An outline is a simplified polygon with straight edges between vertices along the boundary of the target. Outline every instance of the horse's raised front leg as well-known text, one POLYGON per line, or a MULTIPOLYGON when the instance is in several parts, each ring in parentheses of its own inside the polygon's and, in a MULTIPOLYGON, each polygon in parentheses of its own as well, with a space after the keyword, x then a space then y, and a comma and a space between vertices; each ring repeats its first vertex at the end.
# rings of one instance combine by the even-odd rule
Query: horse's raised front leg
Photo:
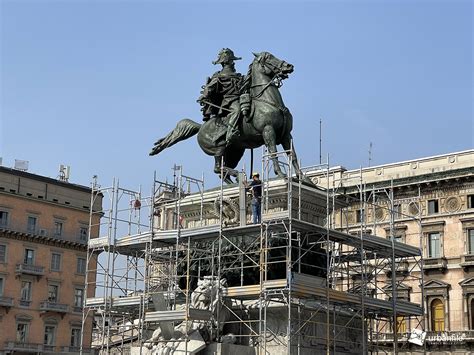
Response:
POLYGON ((283 148, 287 153, 289 157, 291 153, 292 155, 292 164, 296 174, 298 177, 301 173, 301 171, 299 166, 298 159, 296 153, 292 144, 292 138, 291 134, 287 134, 282 140, 281 144, 283 148))
POLYGON ((276 137, 275 132, 272 126, 268 125, 263 129, 262 133, 264 141, 268 151, 271 155, 271 159, 273 163, 274 171, 275 174, 279 177, 284 178, 285 176, 286 175, 282 172, 276 153, 277 153, 276 142, 276 137))
POLYGON ((292 138, 291 134, 287 134, 282 140, 282 146, 285 151, 286 151, 288 156, 292 153, 292 164, 295 171, 297 177, 302 177, 303 181, 313 184, 313 182, 302 174, 298 161, 297 155, 293 145, 292 144, 292 138))

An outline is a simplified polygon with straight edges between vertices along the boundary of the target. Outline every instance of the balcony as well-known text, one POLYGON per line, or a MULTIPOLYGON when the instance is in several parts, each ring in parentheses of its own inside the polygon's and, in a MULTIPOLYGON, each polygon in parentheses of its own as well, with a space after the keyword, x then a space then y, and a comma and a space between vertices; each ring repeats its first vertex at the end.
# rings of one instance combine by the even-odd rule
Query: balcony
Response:
POLYGON ((16 267, 16 273, 19 274, 26 274, 38 276, 43 276, 45 272, 44 271, 44 267, 35 265, 25 264, 17 264, 16 267))
MULTIPOLYGON (((76 346, 64 346, 62 347, 61 348, 61 352, 66 353, 79 353, 80 351, 80 346, 74 347, 76 346)), ((83 348, 82 350, 82 354, 86 355, 93 354, 93 353, 92 349, 88 348, 83 348)))
POLYGON ((54 345, 43 345, 43 351, 46 352, 50 352, 54 353, 55 351, 56 346, 54 345))
POLYGON ((20 299, 19 304, 20 307, 29 307, 31 304, 31 300, 26 300, 20 299))
POLYGON ((43 344, 38 344, 22 342, 13 342, 9 341, 11 342, 6 342, 5 349, 5 350, 12 351, 16 351, 24 353, 25 352, 29 352, 33 353, 42 352, 43 348, 43 344))
POLYGON ((469 270, 469 267, 474 267, 474 254, 463 254, 465 255, 461 255, 461 261, 460 266, 461 266, 467 271, 468 268, 469 270))
MULTIPOLYGON (((394 335, 391 331, 390 333, 383 333, 375 334, 372 338, 371 342, 374 343, 393 343, 394 339, 394 335)), ((405 342, 409 339, 410 335, 409 333, 397 333, 397 341, 400 342, 405 342)))
POLYGON ((435 258, 428 258, 424 259, 424 262, 423 267, 424 271, 437 270, 443 272, 447 269, 447 262, 446 258, 442 257, 439 257, 435 258))
MULTIPOLYGON (((408 261, 404 260, 400 260, 402 261, 396 261, 395 264, 395 271, 397 276, 406 276, 409 272, 409 265, 408 261)), ((392 271, 391 267, 391 263, 387 263, 386 268, 386 273, 388 277, 391 277, 392 271)))
POLYGON ((53 302, 47 301, 45 301, 40 303, 40 310, 46 312, 48 312, 67 313, 68 311, 69 306, 66 304, 61 304, 53 302))
POLYGON ((10 297, 0 296, 0 307, 12 307, 13 305, 13 298, 10 297))
POLYGON ((68 352, 78 353, 80 352, 80 348, 78 345, 77 347, 71 346, 63 346, 61 349, 62 353, 63 352, 69 353, 68 352))

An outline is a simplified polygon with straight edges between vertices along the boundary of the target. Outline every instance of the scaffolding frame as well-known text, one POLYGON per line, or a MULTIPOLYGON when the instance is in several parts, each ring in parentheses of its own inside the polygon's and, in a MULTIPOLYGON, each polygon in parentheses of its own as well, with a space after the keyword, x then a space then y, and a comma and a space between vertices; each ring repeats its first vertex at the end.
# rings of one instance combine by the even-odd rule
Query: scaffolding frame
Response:
POLYGON ((158 181, 155 173, 151 197, 142 197, 141 192, 121 188, 115 179, 111 188, 102 188, 93 182, 91 207, 96 194, 109 195, 110 208, 91 212, 89 231, 104 226, 107 230, 106 237, 91 239, 89 234, 85 296, 90 288, 98 290, 102 297, 84 298, 83 327, 90 314, 96 314, 97 349, 103 353, 128 353, 130 346, 144 347, 153 330, 160 328, 163 333, 180 324, 184 325, 182 350, 187 353, 191 324, 197 324, 208 329, 209 337, 219 342, 226 336, 223 328, 239 329, 235 343, 257 347, 264 354, 269 354, 275 342, 286 348, 288 354, 303 354, 316 346, 329 354, 345 349, 365 353, 396 353, 408 345, 407 339, 400 341, 392 324, 398 324, 398 316, 407 317, 409 324, 424 330, 424 304, 422 295, 420 305, 398 300, 397 288, 418 267, 420 271, 422 285, 423 269, 422 246, 415 248, 396 242, 393 231, 395 216, 393 188, 379 191, 366 186, 360 173, 360 182, 357 186, 361 217, 370 205, 373 210, 373 228, 376 229, 375 209, 381 208, 376 196, 384 192, 391 204, 383 205, 390 215, 390 240, 366 234, 368 221, 362 217, 357 237, 349 234, 350 226, 342 223, 345 209, 341 209, 339 227, 336 222, 336 209, 341 204, 343 181, 331 177, 329 162, 294 172, 293 164, 295 159, 293 150, 269 154, 265 149, 262 153, 262 219, 260 225, 227 226, 224 222, 225 177, 245 174, 225 167, 221 163, 220 206, 217 224, 208 224, 204 219, 204 180, 185 176, 181 166, 174 166, 173 184, 158 181), (218 292, 211 294, 211 304, 219 304, 214 313, 194 309, 190 294, 204 276, 216 286, 218 292), (320 194, 325 202, 325 217, 317 223, 306 221, 303 215, 303 198, 306 193, 320 194), (199 222, 188 229, 182 219, 182 200, 191 194, 191 185, 196 186, 200 209, 199 222), (269 310, 281 310, 286 316, 284 333, 274 331, 269 310), (307 172, 317 172, 328 181, 324 189, 304 183, 307 172), (387 277, 387 270, 396 276, 402 261, 412 267, 400 277, 387 277), (141 213, 136 216, 136 201, 149 212, 147 223, 142 222, 141 213), (288 177, 276 180, 272 173, 276 161, 288 177), (238 275, 233 281, 240 285, 229 286, 220 282, 223 276, 238 275), (96 269, 89 267, 100 252, 104 256, 96 269), (129 197, 129 209, 119 207, 122 196, 129 197), (273 209, 276 200, 286 200, 286 208, 273 209), (121 238, 118 226, 123 222, 129 227, 121 238), (117 267, 118 256, 126 257, 125 268, 117 267), (353 275, 360 275, 359 289, 353 280, 353 275), (103 216, 99 225, 93 224, 96 215, 103 216), (248 280, 251 274, 258 275, 258 280, 248 280), (322 260, 321 266, 307 261, 322 260), (122 218, 120 213, 128 213, 128 218, 122 218), (360 334, 351 339, 349 333, 360 334), (229 316, 223 320, 220 312, 229 316), (372 285, 375 292, 370 295, 372 285))
POLYGON ((377 218, 378 211, 385 211, 389 217, 388 227, 385 228, 392 246, 392 255, 388 257, 382 257, 376 254, 368 258, 364 253, 363 243, 359 252, 360 258, 358 265, 348 264, 340 269, 345 269, 346 274, 343 278, 347 283, 342 288, 350 289, 351 272, 359 273, 361 277, 359 292, 364 293, 374 292, 373 297, 380 298, 388 298, 391 302, 394 311, 390 317, 380 317, 375 313, 371 318, 368 324, 367 349, 370 353, 395 354, 404 351, 426 353, 426 347, 422 339, 423 345, 410 348, 410 334, 414 329, 425 334, 425 303, 423 261, 423 238, 421 220, 421 210, 416 216, 403 213, 394 207, 407 200, 419 203, 421 196, 420 187, 416 197, 395 199, 393 178, 390 182, 390 186, 383 188, 376 188, 374 184, 368 184, 363 181, 362 167, 357 175, 337 179, 334 172, 332 190, 336 195, 348 185, 355 187, 355 192, 348 194, 344 191, 343 196, 351 201, 347 207, 359 204, 356 220, 351 226, 347 214, 351 211, 347 208, 341 210, 339 223, 336 228, 336 213, 332 217, 332 227, 348 232, 356 230, 361 239, 364 234, 373 232, 368 228, 373 227, 374 234, 381 225, 387 225, 383 218, 377 218), (417 231, 413 234, 418 240, 419 255, 400 258, 394 254, 396 239, 396 224, 402 219, 416 223, 417 231), (397 290, 407 282, 415 286, 412 295, 417 293, 420 301, 421 315, 404 315, 398 316, 397 311, 400 300, 397 290), (370 208, 372 223, 368 224, 368 212, 370 208), (408 323, 409 330, 405 331, 408 323))

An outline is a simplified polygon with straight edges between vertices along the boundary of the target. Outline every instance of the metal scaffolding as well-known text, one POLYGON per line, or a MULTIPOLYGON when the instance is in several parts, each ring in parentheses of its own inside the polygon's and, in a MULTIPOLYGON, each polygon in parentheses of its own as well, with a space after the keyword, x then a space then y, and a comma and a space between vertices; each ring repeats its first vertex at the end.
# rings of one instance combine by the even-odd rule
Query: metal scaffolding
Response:
POLYGON ((151 197, 142 197, 141 190, 133 191, 121 188, 116 180, 111 188, 101 188, 94 182, 92 203, 97 194, 103 194, 106 207, 101 211, 91 211, 91 229, 98 228, 107 236, 89 240, 86 288, 95 290, 96 296, 85 299, 83 321, 93 313, 95 320, 95 339, 93 346, 102 353, 129 353, 132 347, 138 348, 140 355, 153 342, 166 344, 173 329, 181 325, 180 350, 187 354, 191 333, 197 329, 205 333, 207 341, 222 342, 232 338, 231 343, 258 348, 260 354, 269 354, 277 347, 289 354, 334 353, 395 353, 410 346, 409 337, 412 332, 401 333, 401 322, 408 324, 410 329, 424 330, 423 294, 419 304, 397 296, 402 285, 423 282, 421 243, 419 248, 396 241, 394 230, 397 217, 393 189, 378 190, 363 183, 361 173, 357 189, 349 193, 342 191, 347 182, 336 179, 327 163, 294 171, 294 155, 291 150, 271 154, 264 151, 262 155, 262 219, 260 224, 248 224, 246 186, 242 183, 245 173, 221 167, 221 177, 239 176, 239 185, 226 186, 222 182, 219 189, 204 191, 204 180, 184 176, 181 166, 175 166, 173 184, 158 181, 155 174, 151 197), (209 295, 213 310, 198 309, 191 296, 203 279, 217 290, 209 295), (390 215, 389 238, 368 234, 369 220, 375 231, 379 222, 375 217, 380 208, 390 215), (306 181, 308 172, 324 177, 328 186, 318 187, 306 181), (358 222, 351 225, 347 216, 355 202, 359 203, 358 222), (286 178, 274 177, 275 163, 286 174, 286 178), (186 221, 183 216, 184 207, 193 209, 193 217, 186 221), (229 209, 240 216, 229 221, 229 209), (95 216, 102 216, 100 224, 94 225, 95 216), (210 203, 219 208, 205 208, 210 203), (158 328, 162 337, 154 336, 158 328), (372 208, 372 220, 367 217, 372 208), (359 232, 353 234, 355 224, 359 232))
POLYGON ((424 339, 425 329, 425 319, 423 279, 424 275, 423 270, 421 213, 409 214, 403 213, 399 208, 402 202, 420 203, 420 191, 417 197, 403 198, 395 197, 393 180, 385 188, 378 188, 373 184, 365 184, 361 168, 358 174, 337 179, 333 172, 332 180, 332 190, 335 196, 343 197, 347 203, 347 207, 343 208, 339 214, 333 212, 331 224, 333 228, 359 237, 361 242, 360 248, 356 249, 339 248, 335 261, 338 265, 333 272, 335 278, 339 280, 339 288, 357 293, 369 295, 373 298, 390 300, 393 311, 389 315, 377 312, 368 314, 362 306, 361 313, 366 320, 367 332, 365 350, 371 353, 397 353, 407 351, 425 353, 424 339), (364 244, 364 237, 379 232, 382 228, 391 244, 389 251, 377 250, 368 251, 364 244), (418 253, 403 256, 396 253, 398 243, 405 243, 408 238, 418 245, 418 253), (409 234, 405 233, 404 240, 399 240, 397 229, 399 222, 408 222, 416 226, 409 234), (406 313, 400 311, 400 306, 407 302, 415 302, 419 307, 420 312, 406 313), (349 192, 347 186, 352 186, 349 192), (388 215, 389 222, 385 220, 388 215), (347 262, 342 261, 347 257, 347 262))

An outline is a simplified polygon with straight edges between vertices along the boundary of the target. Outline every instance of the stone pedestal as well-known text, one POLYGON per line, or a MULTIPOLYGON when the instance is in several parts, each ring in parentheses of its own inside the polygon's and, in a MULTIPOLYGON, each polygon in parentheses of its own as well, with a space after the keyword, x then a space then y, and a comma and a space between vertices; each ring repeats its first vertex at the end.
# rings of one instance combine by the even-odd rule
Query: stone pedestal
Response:
POLYGON ((210 343, 206 348, 206 349, 202 351, 199 355, 258 355, 256 348, 247 346, 232 344, 210 343))
MULTIPOLYGON (((262 203, 262 213, 275 216, 288 217, 320 225, 325 225, 327 206, 326 190, 295 181, 289 182, 285 179, 270 180, 264 187, 262 203), (287 200, 290 195, 291 202, 287 200)), ((205 225, 214 225, 219 224, 220 200, 220 188, 207 190, 202 194, 192 194, 183 198, 180 203, 181 224, 183 228, 193 228, 205 225), (202 222, 201 219, 201 207, 202 209, 202 222)), ((242 224, 240 220, 241 208, 245 207, 246 220, 243 224, 251 224, 251 198, 248 193, 243 207, 240 202, 241 190, 237 184, 224 186, 223 193, 223 201, 224 205, 223 214, 224 224, 230 226, 242 224)), ((175 212, 176 203, 164 204, 160 207, 160 216, 156 221, 156 225, 165 230, 175 228, 176 220, 175 212)), ((341 203, 337 200, 335 208, 341 208, 341 203)))
MULTIPOLYGON (((326 314, 326 309, 324 305, 320 305, 319 310, 315 309, 314 311, 304 310, 298 310, 298 306, 293 305, 291 315, 291 354, 305 355, 322 354, 326 353, 327 323, 326 314)), ((337 333, 337 340, 335 344, 331 342, 331 354, 357 355, 362 354, 362 340, 364 337, 362 333, 362 324, 359 318, 353 316, 353 314, 336 310, 335 314, 331 310, 329 320, 329 329, 330 339, 337 333)), ((288 355, 288 338, 287 334, 288 320, 288 308, 275 304, 270 304, 267 309, 266 324, 266 342, 265 349, 267 354, 276 355, 288 355)), ((254 317, 258 317, 255 313, 254 317)))

